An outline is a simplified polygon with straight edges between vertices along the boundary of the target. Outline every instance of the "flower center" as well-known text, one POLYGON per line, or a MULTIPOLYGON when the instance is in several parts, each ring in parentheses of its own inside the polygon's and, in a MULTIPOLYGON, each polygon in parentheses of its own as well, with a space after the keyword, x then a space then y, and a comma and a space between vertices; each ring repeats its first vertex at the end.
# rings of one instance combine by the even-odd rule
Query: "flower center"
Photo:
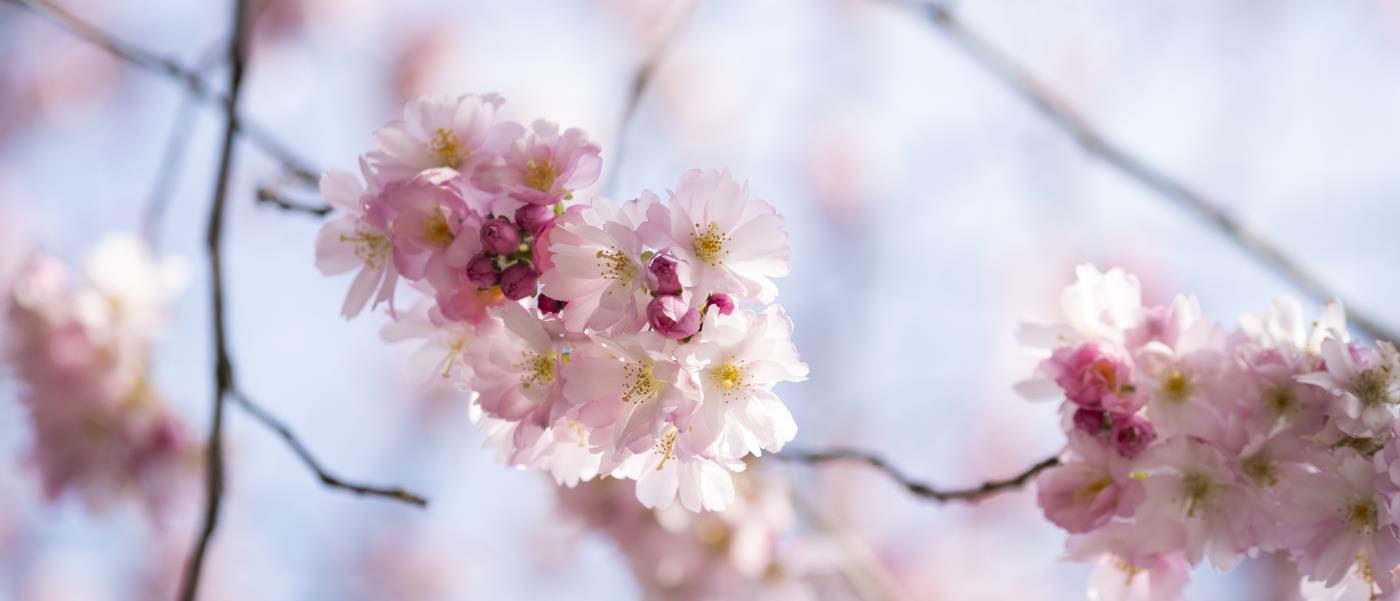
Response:
POLYGON ((354 253, 367 268, 376 269, 383 265, 389 255, 391 244, 387 236, 364 228, 358 228, 354 234, 344 234, 340 235, 340 241, 355 244, 354 253))
POLYGON ((462 145, 455 132, 446 128, 436 128, 428 145, 429 149, 437 159, 438 166, 456 168, 466 156, 470 154, 462 145))
POLYGON ((721 264, 728 252, 725 248, 725 243, 728 239, 727 235, 718 231, 718 224, 711 222, 702 233, 700 224, 695 224, 695 230, 691 234, 693 251, 697 258, 712 266, 721 264))
POLYGON ((521 371, 521 386, 526 389, 537 386, 548 386, 554 383, 556 376, 556 365, 558 358, 557 353, 532 353, 526 352, 524 361, 518 366, 521 371))
POLYGON ((1276 417, 1283 417, 1292 414, 1297 408, 1297 399, 1296 394, 1290 385, 1280 385, 1265 393, 1264 400, 1270 412, 1276 417))
POLYGON ((455 237, 450 228, 445 217, 441 211, 435 211, 425 219, 423 223, 425 239, 430 243, 439 247, 445 247, 451 244, 455 237))
POLYGON ((1368 535, 1374 533, 1378 526, 1378 512, 1374 500, 1366 498, 1353 498, 1348 503, 1343 512, 1347 528, 1355 532, 1368 535))
POLYGON ((1355 383, 1355 394, 1364 406, 1375 406, 1383 404, 1394 404, 1398 401, 1390 396, 1388 388, 1389 374, 1378 368, 1372 368, 1362 371, 1357 377, 1355 383))
POLYGON ((730 401, 747 387, 748 368, 742 363, 732 360, 728 360, 710 371, 710 379, 723 390, 722 394, 726 402, 730 401))
POLYGON ((1181 477, 1180 492, 1188 517, 1194 517, 1203 504, 1207 502, 1212 494, 1215 485, 1208 475, 1198 472, 1188 472, 1181 477))
POLYGON ((654 397, 660 389, 661 382, 653 377, 655 362, 647 358, 624 366, 624 371, 626 386, 621 399, 626 403, 639 402, 654 397))
POLYGON ((598 250, 595 256, 598 260, 597 266, 605 278, 612 279, 624 284, 630 283, 636 275, 638 270, 636 265, 630 257, 615 247, 611 247, 607 250, 598 250))
POLYGON ((1087 485, 1076 492, 1073 497, 1075 503, 1083 504, 1091 502, 1102 492, 1110 486, 1114 484, 1114 480, 1109 475, 1104 477, 1087 485))
POLYGON ((1278 476, 1277 471, 1272 462, 1261 452, 1246 458, 1242 463, 1242 471, 1257 485, 1271 487, 1278 483, 1278 476))
POLYGON ((1178 402, 1184 401, 1192 395, 1193 389, 1190 374, 1180 369, 1172 368, 1167 373, 1162 382, 1161 389, 1162 396, 1169 401, 1178 402))
POLYGON ((531 188, 547 193, 552 191, 553 185, 559 175, 549 160, 539 161, 531 160, 526 163, 526 185, 531 188))

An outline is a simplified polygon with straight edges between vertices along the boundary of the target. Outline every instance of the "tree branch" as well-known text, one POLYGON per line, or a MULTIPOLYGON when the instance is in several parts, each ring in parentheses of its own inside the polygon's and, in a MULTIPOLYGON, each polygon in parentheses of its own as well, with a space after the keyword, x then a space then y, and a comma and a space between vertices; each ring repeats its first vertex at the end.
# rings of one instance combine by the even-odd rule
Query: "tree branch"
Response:
POLYGON ((215 391, 213 397, 213 412, 207 449, 206 502, 203 523, 192 555, 184 573, 180 596, 181 601, 195 601, 200 578, 209 543, 216 528, 222 503, 224 484, 222 448, 222 425, 225 396, 234 389, 234 371, 229 355, 226 337, 222 255, 221 250, 224 210, 228 194, 238 121, 237 104, 245 72, 248 11, 244 0, 233 0, 233 29, 229 42, 229 92, 226 114, 226 124, 218 166, 218 173, 206 230, 206 243, 210 261, 215 391))
POLYGON ((1060 465, 1058 457, 1052 456, 1035 464, 1018 474, 1009 478, 989 481, 973 488, 940 490, 929 484, 909 477, 882 457, 871 452, 846 448, 814 451, 790 450, 772 456, 778 459, 796 463, 815 465, 824 463, 844 461, 862 463, 881 471, 914 495, 941 503, 960 501, 973 503, 997 494, 1021 488, 1042 471, 1060 465))
MULTIPOLYGON (((1176 179, 1105 137, 1075 110, 1006 53, 993 45, 979 33, 966 27, 949 8, 939 4, 928 4, 923 7, 926 19, 944 33, 974 61, 1074 139, 1082 149, 1163 198, 1203 220, 1252 257, 1318 300, 1325 302, 1342 298, 1316 276, 1269 239, 1253 231, 1221 208, 1222 204, 1176 179)), ((1373 338, 1393 341, 1400 340, 1396 333, 1349 301, 1345 301, 1350 322, 1373 338)))
POLYGON ((265 426, 278 434, 325 486, 364 496, 374 496, 402 502, 421 507, 427 507, 429 501, 422 496, 402 488, 362 484, 348 481, 335 476, 322 466, 310 451, 291 430, 287 425, 253 400, 240 390, 235 390, 231 393, 242 409, 265 426))
POLYGON ((267 204, 289 212, 297 212, 319 217, 323 217, 327 215, 333 210, 331 206, 324 204, 314 205, 287 199, 281 193, 271 186, 260 186, 257 192, 257 201, 261 204, 267 204))
MULTIPOLYGON (((127 43, 83 20, 48 0, 8 0, 49 19, 70 32, 120 59, 138 67, 169 78, 179 83, 193 96, 205 102, 218 105, 227 113, 235 113, 233 93, 224 94, 212 89, 196 71, 183 66, 178 62, 136 45, 127 43)), ((298 180, 310 185, 317 184, 317 170, 299 158, 282 142, 264 128, 241 116, 233 121, 234 131, 243 135, 251 142, 281 163, 284 169, 298 180)))

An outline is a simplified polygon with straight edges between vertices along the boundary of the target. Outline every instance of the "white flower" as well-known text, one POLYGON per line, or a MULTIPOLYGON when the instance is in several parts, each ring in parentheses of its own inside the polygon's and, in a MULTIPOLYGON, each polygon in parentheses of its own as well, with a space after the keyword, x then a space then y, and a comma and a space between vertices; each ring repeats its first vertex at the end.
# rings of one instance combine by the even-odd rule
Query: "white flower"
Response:
POLYGON ((1375 350, 1359 348, 1335 338, 1327 338, 1320 345, 1326 371, 1307 374, 1297 377, 1298 381, 1320 387, 1334 397, 1335 402, 1327 409, 1340 429, 1351 436, 1370 437, 1392 428, 1396 417, 1396 405, 1400 403, 1400 354, 1390 342, 1379 342, 1375 350))
POLYGON ((776 452, 795 437, 797 427, 790 412, 771 387, 780 382, 797 382, 805 380, 809 372, 807 365, 801 361, 791 339, 793 329, 792 322, 779 307, 771 306, 761 313, 743 310, 724 317, 717 310, 707 313, 701 331, 690 345, 689 363, 699 374, 702 403, 693 418, 680 422, 685 430, 685 445, 698 451, 722 440, 730 454, 761 454, 763 450, 776 452))

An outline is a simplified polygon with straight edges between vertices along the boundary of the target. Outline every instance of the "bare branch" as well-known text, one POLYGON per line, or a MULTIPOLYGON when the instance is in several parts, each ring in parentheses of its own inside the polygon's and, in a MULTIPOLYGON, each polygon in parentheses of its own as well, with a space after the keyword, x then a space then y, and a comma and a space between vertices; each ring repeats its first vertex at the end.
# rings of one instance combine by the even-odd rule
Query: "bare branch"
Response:
MULTIPOLYGON (((216 104, 227 113, 234 112, 232 93, 224 94, 212 89, 196 71, 183 66, 179 62, 133 44, 124 42, 48 0, 7 0, 48 18, 75 35, 99 47, 116 57, 143 69, 165 76, 181 84, 193 96, 207 103, 216 104)), ((317 170, 302 160, 282 142, 264 128, 241 115, 233 120, 235 132, 239 133, 281 163, 287 172, 306 184, 313 185, 317 182, 317 170)))
POLYGON ((790 450, 772 456, 778 459, 798 463, 816 465, 824 463, 842 461, 863 463, 884 473, 914 495, 942 503, 953 501, 975 502, 997 494, 1021 488, 1042 471, 1060 465, 1058 457, 1052 456, 1035 464, 1018 474, 1009 478, 989 481, 971 488, 939 490, 931 484, 913 479, 880 456, 867 451, 843 448, 813 451, 790 450))
POLYGON ((272 186, 261 186, 257 192, 257 201, 261 204, 267 204, 291 212, 297 212, 319 217, 324 217, 333 210, 329 205, 323 204, 313 205, 298 201, 290 200, 286 198, 272 186))
POLYGON ((203 523, 192 555, 184 573, 180 596, 181 601, 195 601, 207 549, 217 525, 223 497, 224 481, 222 447, 222 423, 225 397, 234 389, 234 371, 229 355, 226 337, 222 255, 221 250, 224 211, 230 182, 238 122, 237 105, 246 64, 248 9, 244 0, 233 0, 233 29, 229 42, 229 94, 226 112, 226 124, 218 166, 218 174, 208 220, 206 243, 210 261, 215 391, 213 397, 213 411, 207 448, 206 501, 203 523))
MULTIPOLYGON (((944 33, 978 64, 1075 140, 1081 148, 1163 198, 1195 215, 1217 230, 1249 255, 1321 302, 1342 298, 1319 278, 1265 237, 1250 229, 1222 209, 1222 204, 1176 179, 1105 137, 1067 103, 1003 51, 990 43, 985 37, 964 25, 948 7, 938 4, 927 4, 923 8, 927 20, 944 33)), ((1373 338, 1394 341, 1400 338, 1374 317, 1360 310, 1358 305, 1345 301, 1350 322, 1373 338)))
POLYGON ((348 481, 334 475, 324 468, 314 456, 285 423, 258 404, 241 391, 235 390, 232 395, 239 405, 251 416, 278 434, 325 486, 364 496, 374 496, 402 502, 421 507, 428 506, 428 500, 422 496, 402 488, 362 484, 348 481))
MULTIPOLYGON (((169 202, 176 177, 184 163, 195 113, 192 96, 182 95, 171 130, 152 185, 151 195, 148 199, 143 212, 142 223, 143 236, 153 250, 159 243, 161 225, 169 202)), ((218 62, 223 56, 223 49, 228 45, 222 42, 213 45, 202 55, 194 68, 201 73, 218 62)))

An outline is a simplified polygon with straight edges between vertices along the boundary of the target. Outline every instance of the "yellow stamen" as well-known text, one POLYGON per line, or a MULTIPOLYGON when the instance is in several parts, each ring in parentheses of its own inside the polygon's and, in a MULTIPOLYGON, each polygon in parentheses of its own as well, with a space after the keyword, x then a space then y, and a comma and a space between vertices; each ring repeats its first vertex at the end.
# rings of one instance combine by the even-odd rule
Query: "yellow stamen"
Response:
POLYGON ((551 193, 558 174, 551 162, 547 160, 539 161, 531 160, 526 163, 526 186, 542 192, 551 193))
POLYGON ((706 263, 713 266, 722 264, 729 251, 724 246, 729 239, 727 234, 719 232, 718 225, 712 222, 702 232, 700 223, 695 224, 695 230, 691 234, 693 251, 697 258, 706 263))
POLYGON ((463 147, 455 132, 445 128, 438 128, 434 132, 428 146, 429 150, 436 156, 438 166, 455 168, 459 166, 464 158, 470 155, 469 151, 463 147))

